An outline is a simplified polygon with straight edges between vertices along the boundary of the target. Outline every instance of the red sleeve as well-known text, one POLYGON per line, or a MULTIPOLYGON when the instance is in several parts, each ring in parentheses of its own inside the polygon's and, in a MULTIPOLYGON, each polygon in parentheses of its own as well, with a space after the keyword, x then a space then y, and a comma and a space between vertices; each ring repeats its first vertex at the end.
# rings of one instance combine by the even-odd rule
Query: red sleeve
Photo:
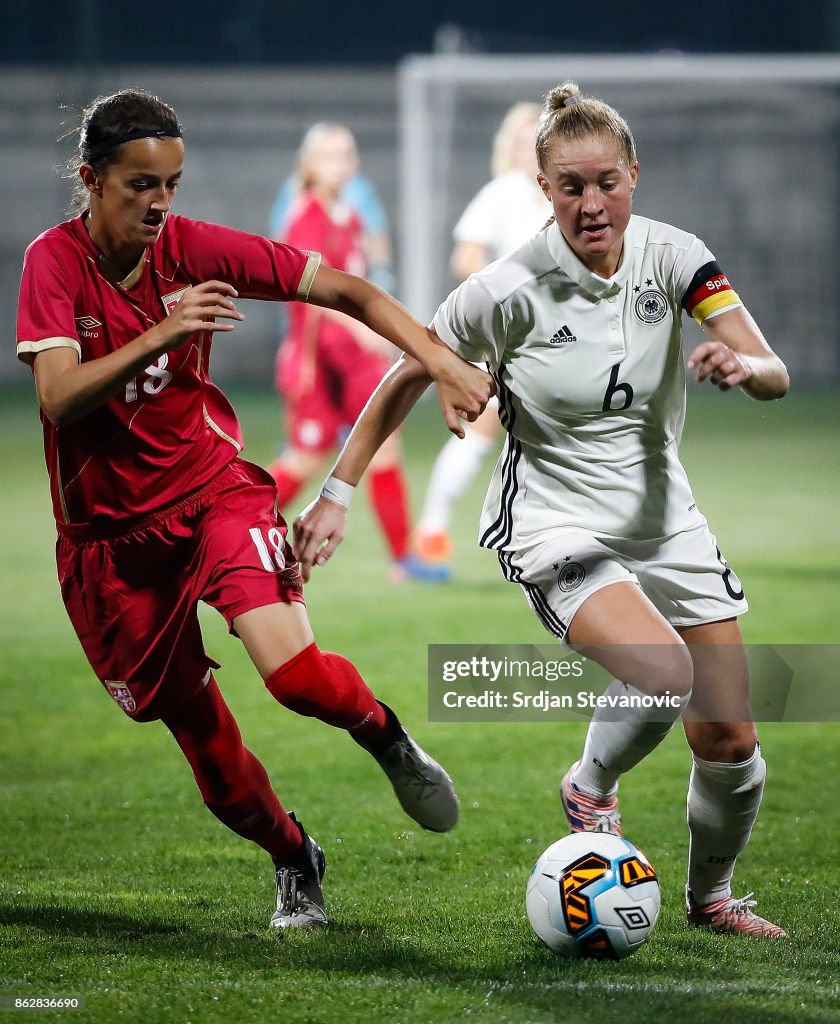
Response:
POLYGON ((290 245, 215 224, 178 218, 172 226, 176 227, 185 268, 196 282, 217 279, 232 284, 242 298, 282 301, 306 299, 320 260, 319 254, 302 251, 290 245))
POLYGON ((17 356, 30 365, 38 353, 53 348, 64 347, 73 348, 81 359, 81 348, 74 313, 74 288, 70 285, 68 264, 72 261, 62 261, 60 252, 52 239, 41 236, 30 245, 25 253, 19 298, 17 322, 17 356))

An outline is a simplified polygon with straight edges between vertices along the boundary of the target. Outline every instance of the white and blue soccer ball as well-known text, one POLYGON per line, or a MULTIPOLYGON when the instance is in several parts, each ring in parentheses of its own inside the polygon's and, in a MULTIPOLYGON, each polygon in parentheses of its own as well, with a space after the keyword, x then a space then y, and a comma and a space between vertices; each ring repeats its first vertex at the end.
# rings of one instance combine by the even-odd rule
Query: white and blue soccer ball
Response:
POLYGON ((526 908, 529 921, 536 934, 556 953, 573 958, 622 959, 639 949, 652 934, 660 909, 660 888, 655 871, 643 853, 624 837, 606 833, 576 832, 555 842, 539 857, 530 875, 526 893, 526 908))

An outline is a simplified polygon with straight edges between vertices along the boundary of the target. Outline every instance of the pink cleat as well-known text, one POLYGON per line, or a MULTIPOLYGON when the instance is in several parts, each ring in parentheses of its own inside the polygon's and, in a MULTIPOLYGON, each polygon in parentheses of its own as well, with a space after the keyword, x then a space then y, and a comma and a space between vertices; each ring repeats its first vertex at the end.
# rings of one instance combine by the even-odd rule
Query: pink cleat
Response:
POLYGON ((716 933, 751 936, 766 939, 777 939, 787 937, 787 933, 781 928, 754 913, 751 908, 757 904, 753 898, 753 892, 740 899, 730 897, 692 909, 687 908, 687 919, 690 926, 706 928, 716 933))
POLYGON ((602 799, 585 792, 574 783, 573 776, 580 762, 575 762, 568 770, 560 785, 560 795, 563 808, 573 832, 600 832, 622 836, 620 814, 617 793, 602 799))

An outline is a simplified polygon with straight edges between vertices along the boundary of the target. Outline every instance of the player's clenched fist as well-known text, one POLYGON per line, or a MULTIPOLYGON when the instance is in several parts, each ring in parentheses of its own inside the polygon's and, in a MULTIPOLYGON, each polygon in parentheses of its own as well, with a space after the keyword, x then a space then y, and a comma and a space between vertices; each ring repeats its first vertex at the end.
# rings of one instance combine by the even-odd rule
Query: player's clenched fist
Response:
POLYGON ((233 299, 238 297, 238 292, 229 284, 214 279, 192 287, 187 290, 165 322, 166 327, 171 331, 172 347, 177 347, 185 342, 192 334, 202 331, 218 331, 225 332, 234 330, 234 324, 219 322, 215 319, 244 321, 245 317, 235 306, 233 299))
POLYGON ((752 376, 752 370, 747 357, 734 352, 728 345, 717 341, 707 341, 698 346, 691 355, 688 361, 689 369, 696 369, 696 381, 702 382, 708 379, 722 390, 727 390, 744 383, 752 376))
POLYGON ((435 380, 440 405, 449 430, 460 438, 464 438, 464 430, 458 420, 459 416, 471 422, 475 421, 483 411, 496 390, 495 383, 488 373, 463 360, 448 349, 443 349, 446 353, 446 360, 442 362, 435 380))

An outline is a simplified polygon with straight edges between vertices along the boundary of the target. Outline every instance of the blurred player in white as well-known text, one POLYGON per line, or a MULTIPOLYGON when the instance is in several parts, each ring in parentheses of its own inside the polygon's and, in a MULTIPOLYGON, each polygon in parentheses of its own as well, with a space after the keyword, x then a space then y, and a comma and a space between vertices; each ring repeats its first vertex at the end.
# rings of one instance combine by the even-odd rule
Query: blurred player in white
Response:
MULTIPOLYGON (((492 180, 483 186, 467 206, 453 230, 455 242, 450 264, 453 275, 460 281, 520 246, 525 240, 545 225, 551 211, 538 184, 534 141, 540 109, 536 103, 519 102, 507 111, 494 137, 492 157, 492 180)), ((451 559, 453 552, 449 529, 453 507, 475 478, 483 460, 492 449, 499 430, 497 405, 495 400, 474 423, 465 426, 465 437, 444 445, 433 466, 420 519, 415 532, 415 546, 420 557, 428 562, 445 564, 451 559)))
MULTIPOLYGON (((788 374, 704 244, 692 234, 630 213, 639 171, 631 130, 617 111, 568 82, 547 94, 537 136, 538 179, 554 210, 555 221, 513 254, 472 276, 446 299, 434 317, 433 328, 462 358, 488 363, 497 381, 501 419, 508 435, 482 511, 480 544, 496 550, 505 578, 519 584, 546 629, 615 674, 608 696, 673 695, 669 721, 663 713, 595 711, 582 753, 561 782, 561 801, 573 831, 619 831, 618 780, 658 745, 680 716, 694 757, 687 800, 690 837, 686 906, 689 924, 720 932, 779 939, 785 931, 754 913, 755 900, 731 897, 735 858, 745 848, 759 809, 766 772, 750 711, 747 663, 737 617, 748 609, 741 585, 721 554, 695 499, 677 453, 684 418, 685 392, 681 315, 684 310, 700 323, 708 336, 688 357, 698 379, 763 400, 780 398, 788 389, 788 374)), ((357 424, 332 474, 346 487, 355 484, 384 436, 402 420, 428 382, 424 372, 406 360, 385 380, 357 424)), ((324 497, 296 523, 296 544, 304 573, 327 560, 343 532, 344 508, 324 497)))

